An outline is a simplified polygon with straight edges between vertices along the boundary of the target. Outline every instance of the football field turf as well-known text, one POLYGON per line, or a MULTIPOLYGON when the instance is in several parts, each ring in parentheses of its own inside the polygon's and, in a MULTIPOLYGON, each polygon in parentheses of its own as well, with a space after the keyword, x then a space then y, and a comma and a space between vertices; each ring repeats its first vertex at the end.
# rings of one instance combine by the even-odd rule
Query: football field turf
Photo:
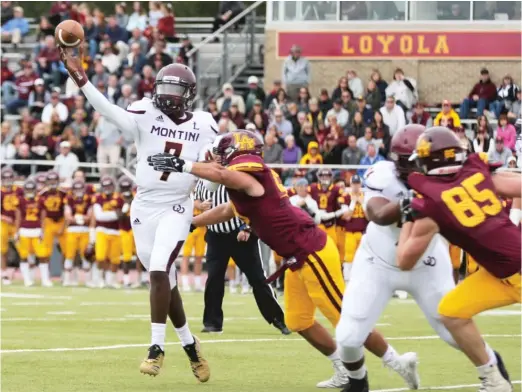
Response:
MULTIPOLYGON (((145 356, 150 338, 148 292, 144 290, 101 290, 56 287, 49 289, 12 286, 1 289, 2 392, 70 392, 159 391, 266 392, 319 391, 314 384, 331 376, 332 369, 328 360, 316 352, 295 333, 285 338, 261 318, 251 295, 226 295, 224 304, 225 322, 223 335, 200 334, 203 299, 202 293, 190 293, 182 295, 192 331, 200 337, 204 353, 211 365, 211 380, 205 384, 198 384, 190 371, 187 358, 178 343, 177 336, 170 324, 167 333, 166 356, 162 372, 157 378, 141 375, 138 369, 141 359, 145 356)), ((380 320, 378 327, 399 352, 414 351, 418 353, 422 387, 426 390, 476 391, 478 380, 475 370, 462 354, 450 348, 435 335, 412 300, 393 300, 380 320)), ((478 317, 479 326, 490 344, 501 353, 515 383, 514 390, 520 392, 521 368, 521 307, 516 305, 478 317)), ((367 365, 370 372, 370 386, 373 391, 403 391, 405 386, 398 376, 382 366, 381 361, 368 355, 367 365)))

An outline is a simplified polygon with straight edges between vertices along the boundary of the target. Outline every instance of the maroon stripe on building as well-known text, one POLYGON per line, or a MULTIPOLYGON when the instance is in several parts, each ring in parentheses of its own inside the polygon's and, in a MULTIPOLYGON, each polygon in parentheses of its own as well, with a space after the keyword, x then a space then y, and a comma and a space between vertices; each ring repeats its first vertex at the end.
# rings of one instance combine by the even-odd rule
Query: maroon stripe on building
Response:
POLYGON ((177 245, 171 253, 168 260, 166 272, 169 273, 171 268, 175 261, 184 243, 184 241, 178 241, 177 245))
POLYGON ((338 296, 341 301, 343 300, 343 295, 341 291, 336 284, 331 275, 328 269, 320 257, 314 252, 312 255, 320 266, 327 278, 329 282, 338 296))
POLYGON ((341 308, 340 304, 336 301, 334 297, 327 287, 324 281, 319 272, 315 266, 310 260, 306 260, 306 263, 309 265, 320 284, 323 290, 332 304, 339 312, 340 313, 341 312, 341 308))
POLYGON ((125 111, 135 114, 144 114, 147 112, 144 110, 132 110, 128 109, 125 111))

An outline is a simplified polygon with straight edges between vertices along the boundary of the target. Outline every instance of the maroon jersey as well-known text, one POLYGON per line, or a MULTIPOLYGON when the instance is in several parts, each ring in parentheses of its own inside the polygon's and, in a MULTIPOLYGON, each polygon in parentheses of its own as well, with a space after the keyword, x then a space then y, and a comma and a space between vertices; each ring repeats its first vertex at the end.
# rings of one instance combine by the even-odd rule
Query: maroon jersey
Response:
POLYGON ((295 257, 298 263, 289 267, 293 269, 299 268, 309 255, 322 249, 326 243, 326 234, 316 226, 310 216, 298 208, 291 205, 285 188, 282 184, 277 174, 266 166, 260 156, 242 155, 233 159, 228 169, 247 172, 255 178, 264 188, 264 196, 256 197, 249 197, 246 193, 227 188, 231 202, 238 216, 250 225, 257 236, 279 255, 285 258, 295 257))
POLYGON ((64 209, 67 193, 62 190, 45 189, 39 193, 38 198, 40 205, 39 207, 41 211, 46 211, 46 217, 51 219, 57 222, 64 218, 64 209))
MULTIPOLYGON (((368 221, 365 215, 363 207, 360 203, 356 203, 355 208, 352 214, 351 219, 347 220, 341 219, 339 224, 342 225, 347 232, 362 232, 364 233, 368 224, 368 221)), ((345 197, 345 201, 348 206, 351 202, 351 194, 347 194, 345 197)))
POLYGON ((41 226, 40 211, 41 213, 40 205, 40 201, 38 197, 31 199, 24 197, 20 199, 20 209, 22 218, 21 221, 20 228, 33 229, 40 228, 41 226))
POLYGON ((477 154, 473 154, 468 157, 460 171, 452 176, 445 177, 425 176, 418 173, 409 174, 408 183, 415 191, 419 192, 421 197, 414 200, 412 207, 423 215, 431 218, 438 224, 441 234, 451 243, 461 248, 468 253, 485 269, 498 278, 505 278, 521 271, 521 240, 520 231, 510 220, 508 214, 504 211, 501 200, 496 196, 488 165, 482 161, 477 154))
MULTIPOLYGON (((85 196, 79 198, 69 195, 66 199, 65 204, 70 207, 73 215, 86 215, 92 204, 92 197, 88 195, 83 195, 85 196)), ((73 221, 69 223, 69 226, 80 226, 76 223, 74 219, 73 221)), ((86 222, 83 226, 88 226, 90 222, 86 222)))
MULTIPOLYGON (((327 212, 334 212, 340 209, 342 204, 345 204, 344 195, 343 197, 342 191, 339 187, 333 184, 331 185, 324 191, 319 183, 314 183, 310 185, 309 190, 308 190, 311 197, 317 202, 319 209, 324 210, 327 212)), ((334 217, 333 219, 327 221, 323 221, 322 224, 326 227, 330 227, 334 225, 336 221, 334 217)))
MULTIPOLYGON (((94 195, 92 204, 98 204, 101 206, 103 211, 115 211, 121 209, 124 203, 123 199, 120 194, 116 193, 111 194, 113 195, 100 194, 94 195)), ((119 230, 119 219, 107 222, 96 221, 96 226, 105 228, 113 230, 119 230)))
POLYGON ((15 186, 9 188, 7 187, 1 187, 0 195, 1 213, 1 220, 5 222, 10 224, 14 223, 16 210, 19 210, 20 200, 23 196, 23 190, 15 186))

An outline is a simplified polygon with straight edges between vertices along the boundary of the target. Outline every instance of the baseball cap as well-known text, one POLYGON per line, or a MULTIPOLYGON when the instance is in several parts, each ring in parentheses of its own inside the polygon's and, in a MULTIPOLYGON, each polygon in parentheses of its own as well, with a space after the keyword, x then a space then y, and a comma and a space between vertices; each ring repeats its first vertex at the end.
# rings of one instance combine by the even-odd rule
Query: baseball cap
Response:
POLYGON ((350 178, 350 183, 353 184, 361 184, 362 182, 361 177, 359 175, 355 174, 350 178))
POLYGON ((255 124, 252 123, 248 123, 245 127, 246 131, 247 130, 255 131, 256 129, 256 128, 255 124))
POLYGON ((222 90, 223 91, 224 91, 228 89, 232 90, 233 88, 233 87, 231 83, 225 83, 224 85, 223 83, 222 90))
POLYGON ((39 86, 44 85, 44 80, 40 78, 39 78, 35 80, 34 83, 35 86, 39 86))
POLYGON ((256 86, 259 82, 258 78, 255 76, 253 75, 248 78, 248 84, 256 84, 256 86))
POLYGON ((300 178, 296 181, 295 185, 296 187, 299 186, 308 186, 308 182, 306 178, 300 178))
POLYGON ((507 161, 508 166, 511 162, 515 162, 516 164, 517 160, 514 156, 510 156, 507 161))
POLYGON ((69 141, 63 141, 60 143, 60 147, 63 148, 71 148, 71 145, 69 141))

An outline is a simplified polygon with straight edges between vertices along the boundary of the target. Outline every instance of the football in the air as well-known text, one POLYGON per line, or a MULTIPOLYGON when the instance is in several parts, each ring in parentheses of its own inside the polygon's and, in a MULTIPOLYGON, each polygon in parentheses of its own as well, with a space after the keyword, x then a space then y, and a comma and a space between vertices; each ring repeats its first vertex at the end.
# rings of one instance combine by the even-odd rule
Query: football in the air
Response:
POLYGON ((65 20, 58 25, 55 30, 55 38, 56 42, 59 46, 71 48, 78 47, 84 39, 84 31, 81 25, 77 22, 73 20, 65 20))

